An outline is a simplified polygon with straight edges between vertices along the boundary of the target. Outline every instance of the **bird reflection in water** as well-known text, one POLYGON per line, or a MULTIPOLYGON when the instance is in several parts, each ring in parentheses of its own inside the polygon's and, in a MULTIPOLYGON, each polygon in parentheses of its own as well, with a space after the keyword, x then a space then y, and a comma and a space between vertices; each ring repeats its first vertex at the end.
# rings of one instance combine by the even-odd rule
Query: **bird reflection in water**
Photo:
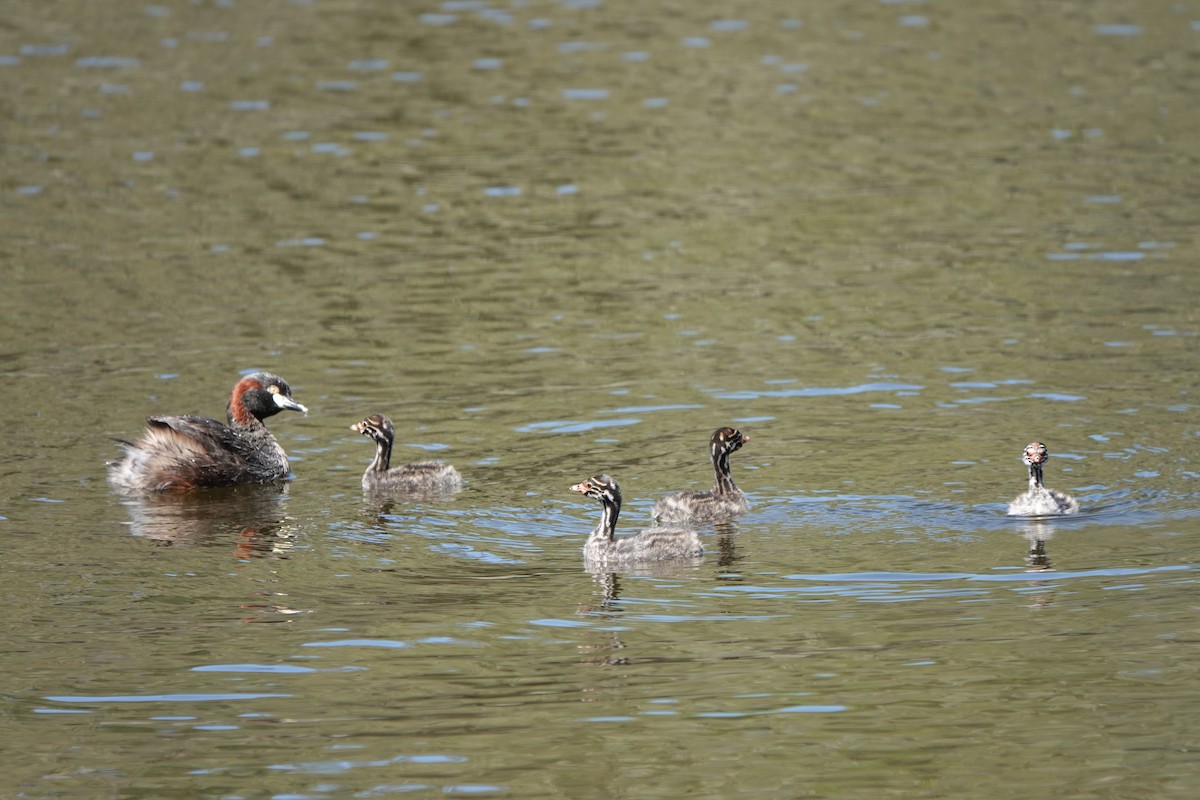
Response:
POLYGON ((295 531, 286 514, 285 502, 289 485, 285 483, 199 490, 181 494, 153 494, 127 497, 120 500, 127 510, 131 534, 165 545, 180 545, 202 547, 231 545, 236 558, 245 559, 284 555, 292 545, 295 531))
POLYGON ((449 507, 455 500, 454 495, 441 492, 427 493, 412 493, 401 496, 386 493, 364 492, 364 501, 358 516, 382 528, 397 521, 397 517, 415 508, 411 515, 417 515, 427 508, 449 507))
POLYGON ((1038 521, 1031 521, 1019 525, 1018 532, 1028 541, 1029 547, 1026 557, 1027 570, 1031 572, 1051 571, 1053 567, 1046 550, 1046 542, 1053 537, 1055 532, 1052 526, 1044 522, 1038 521))
MULTIPOLYGON (((618 573, 603 571, 592 571, 593 583, 596 590, 591 599, 578 606, 577 615, 585 620, 609 619, 613 620, 625 611, 619 603, 621 587, 618 573)), ((617 655, 618 651, 624 650, 626 646, 616 630, 599 630, 589 627, 583 640, 576 647, 583 656, 581 663, 593 666, 615 666, 631 664, 630 658, 617 655)), ((600 687, 589 687, 584 690, 589 694, 583 700, 590 702, 596 699, 593 695, 600 687)))
POLYGON ((732 568, 745 557, 738 553, 737 542, 739 527, 736 521, 717 522, 714 526, 716 537, 716 550, 718 571, 717 580, 737 582, 742 580, 741 574, 732 568))
MULTIPOLYGON (((1036 574, 1050 572, 1054 570, 1046 549, 1046 542, 1054 537, 1055 531, 1053 525, 1042 521, 1027 521, 1018 526, 1018 533, 1028 542, 1028 549, 1025 558, 1026 572, 1036 574)), ((1032 579, 1029 583, 1030 587, 1043 589, 1032 596, 1029 604, 1030 608, 1045 608, 1053 605, 1054 599, 1052 584, 1044 580, 1032 579)))
MULTIPOLYGON (((589 622, 600 620, 616 622, 625 610, 620 601, 623 578, 650 578, 672 580, 681 580, 694 577, 703 558, 634 564, 622 568, 620 573, 611 571, 611 564, 585 562, 585 569, 593 576, 593 592, 591 598, 578 606, 576 615, 589 622)), ((618 631, 611 628, 590 627, 586 629, 585 639, 576 646, 584 656, 580 662, 592 666, 623 666, 635 663, 630 657, 619 653, 627 648, 618 631)), ((590 687, 584 691, 591 693, 598 691, 599 687, 590 687)), ((590 701, 596 699, 590 696, 585 699, 590 701)))
POLYGON ((695 575, 703 561, 701 555, 690 558, 679 558, 667 561, 652 561, 621 564, 619 572, 613 570, 614 564, 608 561, 584 559, 584 570, 593 576, 595 584, 603 590, 605 601, 614 601, 619 599, 619 576, 640 578, 682 579, 695 575))

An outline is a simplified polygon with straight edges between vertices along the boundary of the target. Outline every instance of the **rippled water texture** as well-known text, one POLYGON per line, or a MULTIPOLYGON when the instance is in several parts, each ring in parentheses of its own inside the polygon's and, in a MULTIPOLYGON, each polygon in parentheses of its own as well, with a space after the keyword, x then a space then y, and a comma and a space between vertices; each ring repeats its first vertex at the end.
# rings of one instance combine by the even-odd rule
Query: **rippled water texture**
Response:
POLYGON ((698 2, 285 0, 139 3, 9 0, 0 27, 0 410, 0 532, 4 545, 0 796, 28 798, 327 798, 462 794, 512 797, 1193 798, 1197 783, 1198 364, 1200 7, 1187 3, 698 2), (270 419, 295 473, 287 485, 122 499, 107 488, 103 465, 152 413, 222 415, 231 385, 252 368, 282 374, 311 413, 270 419), (735 522, 702 528, 702 561, 589 575, 579 551, 600 507, 567 487, 601 471, 618 477, 626 498, 619 529, 637 531, 666 491, 709 486, 707 436, 723 424, 752 436, 731 462, 754 507, 735 522), (348 426, 376 411, 396 421, 396 462, 443 458, 465 475, 461 494, 417 501, 366 499, 358 484, 373 447, 348 426), (1048 444, 1047 484, 1077 496, 1083 511, 1069 520, 1011 520, 1005 504, 1026 486, 1020 451, 1034 438, 1048 444))

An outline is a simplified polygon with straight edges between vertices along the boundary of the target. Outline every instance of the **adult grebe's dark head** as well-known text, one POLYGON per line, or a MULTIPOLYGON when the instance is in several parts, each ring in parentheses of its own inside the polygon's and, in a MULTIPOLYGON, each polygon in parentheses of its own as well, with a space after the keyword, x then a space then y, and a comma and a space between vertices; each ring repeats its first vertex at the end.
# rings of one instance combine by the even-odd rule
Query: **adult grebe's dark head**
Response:
POLYGON ((230 424, 243 426, 251 424, 251 420, 261 421, 284 410, 292 410, 301 412, 307 415, 307 408, 292 399, 292 390, 286 381, 276 375, 265 372, 256 372, 242 378, 233 388, 227 408, 227 414, 230 424))

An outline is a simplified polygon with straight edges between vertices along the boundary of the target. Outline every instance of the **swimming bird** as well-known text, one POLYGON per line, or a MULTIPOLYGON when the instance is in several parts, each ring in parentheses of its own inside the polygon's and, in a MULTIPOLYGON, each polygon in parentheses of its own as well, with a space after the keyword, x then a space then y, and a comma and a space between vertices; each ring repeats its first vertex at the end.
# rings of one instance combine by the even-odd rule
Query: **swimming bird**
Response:
POLYGON ((1067 515, 1077 513, 1080 505, 1074 498, 1060 491, 1047 488, 1043 485, 1043 465, 1050 458, 1046 446, 1040 442, 1034 441, 1025 447, 1022 458, 1023 462, 1028 466, 1029 480, 1029 489, 1011 501, 1008 508, 1008 515, 1031 516, 1067 515))
POLYGON ((118 441, 124 455, 108 464, 109 480, 114 487, 127 492, 162 492, 235 485, 268 483, 284 479, 290 471, 287 455, 262 421, 286 409, 307 413, 306 407, 293 400, 291 388, 282 378, 267 372, 255 372, 240 379, 233 388, 227 407, 228 426, 210 418, 197 416, 158 416, 147 418, 147 428, 136 442, 118 441))
POLYGON ((723 519, 742 514, 749 510, 749 503, 745 495, 735 484, 730 473, 729 456, 750 441, 750 437, 731 427, 722 427, 714 431, 710 440, 710 454, 715 477, 715 485, 711 491, 701 491, 689 490, 672 493, 659 500, 652 509, 651 516, 661 522, 677 522, 687 520, 698 522, 706 522, 723 519))
POLYGON ((583 548, 585 561, 598 562, 624 562, 655 561, 700 557, 703 553, 703 547, 696 532, 682 527, 653 527, 631 536, 617 538, 614 534, 622 503, 622 495, 616 480, 607 474, 599 474, 570 487, 572 491, 597 499, 601 503, 602 515, 600 522, 591 532, 583 548))
POLYGON ((349 427, 376 442, 376 456, 364 473, 361 481, 364 491, 379 493, 393 493, 430 494, 455 492, 462 488, 461 474, 452 466, 440 461, 423 461, 390 468, 390 460, 394 442, 394 425, 386 415, 374 414, 349 427))

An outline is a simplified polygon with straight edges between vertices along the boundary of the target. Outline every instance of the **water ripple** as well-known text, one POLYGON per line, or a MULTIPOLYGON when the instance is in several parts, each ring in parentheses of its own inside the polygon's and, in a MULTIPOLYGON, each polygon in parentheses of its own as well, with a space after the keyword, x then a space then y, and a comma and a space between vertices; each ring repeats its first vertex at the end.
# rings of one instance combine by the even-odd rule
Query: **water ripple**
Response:
POLYGON ((176 694, 71 696, 47 696, 43 698, 48 701, 66 703, 137 703, 160 702, 178 702, 183 703, 246 700, 280 698, 289 698, 293 695, 280 693, 180 693, 176 694))
POLYGON ((627 418, 625 419, 589 421, 575 421, 565 420, 538 422, 516 428, 517 432, 524 433, 546 432, 551 433, 578 433, 598 429, 639 424, 642 420, 635 418, 627 418))
POLYGON ((401 649, 411 647, 409 643, 402 641, 358 638, 360 639, 353 639, 336 640, 327 642, 306 642, 301 645, 305 647, 368 647, 394 649, 401 649))
POLYGON ((108 56, 93 56, 77 58, 76 66, 86 68, 132 68, 139 67, 141 62, 137 58, 108 56))
MULTIPOLYGON (((890 572, 866 572, 862 573, 818 574, 801 573, 782 576, 784 580, 826 583, 830 584, 853 583, 868 585, 889 585, 906 583, 947 581, 1016 582, 1025 583, 1030 577, 1025 573, 981 574, 977 573, 912 573, 890 572)), ((1171 572, 1193 571, 1200 569, 1200 565, 1181 564, 1150 567, 1109 568, 1077 571, 1050 571, 1037 573, 1039 580, 1067 580, 1100 577, 1122 577, 1171 572)), ((722 586, 716 591, 766 591, 772 593, 792 591, 783 587, 722 586)))
POLYGON ((290 664, 262 664, 245 663, 241 664, 225 664, 205 665, 194 667, 189 671, 198 672, 242 673, 267 674, 302 674, 336 672, 351 672, 364 671, 363 667, 346 666, 329 669, 321 669, 290 664))
POLYGON ((600 88, 568 88, 562 90, 562 95, 565 100, 600 100, 607 99, 609 95, 609 90, 600 88))
POLYGON ((670 404, 666 405, 626 406, 621 408, 601 410, 597 413, 605 414, 614 413, 624 414, 635 413, 645 413, 657 411, 666 411, 700 409, 704 407, 702 405, 688 404, 670 404))
POLYGON ((1127 37, 1140 35, 1142 31, 1141 26, 1134 24, 1098 24, 1093 26, 1093 30, 1099 35, 1106 36, 1118 36, 1127 37))
POLYGON ((364 761, 338 760, 277 764, 269 765, 266 769, 313 774, 337 774, 364 767, 380 767, 398 764, 438 764, 467 763, 467 758, 463 756, 436 754, 428 755, 401 755, 386 759, 364 761))
POLYGON ((855 386, 841 387, 808 387, 792 389, 763 391, 746 390, 714 393, 717 398, 738 400, 770 397, 777 398, 842 396, 873 392, 916 392, 924 390, 924 386, 912 384, 892 383, 868 383, 855 386))

